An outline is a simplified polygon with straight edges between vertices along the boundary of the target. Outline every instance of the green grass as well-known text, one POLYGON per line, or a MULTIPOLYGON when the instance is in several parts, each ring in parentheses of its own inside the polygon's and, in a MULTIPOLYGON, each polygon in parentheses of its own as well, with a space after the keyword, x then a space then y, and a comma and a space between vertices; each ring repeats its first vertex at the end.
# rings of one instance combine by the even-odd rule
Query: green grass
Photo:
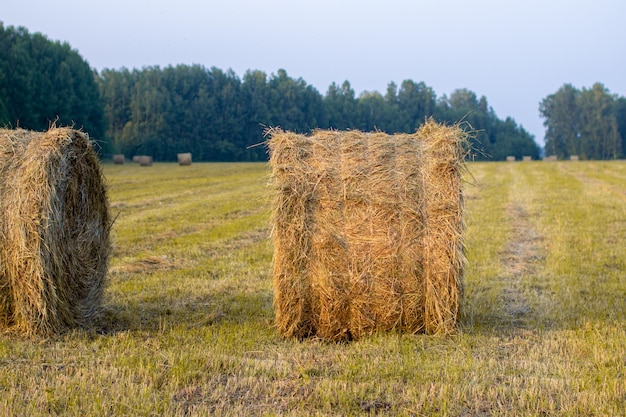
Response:
POLYGON ((271 246, 269 232, 268 168, 263 164, 195 164, 186 168, 173 164, 105 166, 115 224, 112 236, 114 245, 103 315, 93 330, 79 330, 48 340, 28 340, 0 334, 0 416, 88 416, 317 415, 485 416, 496 415, 616 416, 626 414, 626 164, 622 162, 580 162, 471 163, 466 191, 467 263, 461 330, 452 337, 382 334, 343 344, 281 339, 272 327, 271 246))

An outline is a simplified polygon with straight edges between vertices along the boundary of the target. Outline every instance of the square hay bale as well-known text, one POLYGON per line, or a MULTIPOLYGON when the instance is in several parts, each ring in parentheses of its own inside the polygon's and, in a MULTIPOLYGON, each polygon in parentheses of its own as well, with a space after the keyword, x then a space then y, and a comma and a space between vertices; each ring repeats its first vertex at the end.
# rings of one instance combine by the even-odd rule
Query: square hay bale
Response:
POLYGON ((113 160, 114 164, 119 165, 124 164, 125 162, 125 158, 123 154, 114 154, 113 156, 113 160))
POLYGON ((516 157, 514 156, 507 156, 506 159, 507 162, 512 162, 516 161, 516 157))
POLYGON ((455 329, 460 309, 464 263, 463 236, 464 232, 461 172, 464 166, 466 135, 459 126, 443 126, 430 120, 414 134, 388 135, 380 132, 368 133, 357 131, 317 131, 308 136, 277 130, 270 131, 269 148, 275 194, 272 219, 274 304, 276 309, 276 327, 282 335, 299 338, 317 336, 327 340, 350 340, 380 331, 452 333, 455 329))
POLYGON ((178 160, 178 164, 181 166, 188 166, 192 164, 192 154, 190 153, 178 153, 177 156, 178 160))
POLYGON ((99 312, 110 252, 109 233, 111 225, 105 184, 98 158, 86 133, 67 128, 51 128, 47 133, 0 129, 0 327, 24 335, 47 335, 78 326, 89 326, 99 312))

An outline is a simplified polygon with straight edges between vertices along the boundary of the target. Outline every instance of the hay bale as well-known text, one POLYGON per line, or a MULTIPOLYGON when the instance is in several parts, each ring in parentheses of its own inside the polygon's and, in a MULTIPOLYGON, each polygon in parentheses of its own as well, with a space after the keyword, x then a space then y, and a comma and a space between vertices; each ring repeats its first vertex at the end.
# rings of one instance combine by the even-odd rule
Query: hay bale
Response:
POLYGON ((571 155, 570 158, 571 161, 579 161, 579 156, 577 155, 571 155))
POLYGON ((132 162, 135 163, 139 163, 140 159, 141 159, 141 155, 134 155, 132 159, 132 162))
POLYGON ((425 222, 423 238, 423 273, 425 306, 424 315, 424 325, 427 333, 449 333, 454 329, 460 309, 460 301, 462 290, 462 277, 465 261, 463 243, 464 222, 463 217, 463 198, 461 190, 461 174, 464 155, 461 146, 462 132, 449 128, 442 128, 433 123, 423 125, 420 131, 424 138, 422 158, 423 193, 424 197, 423 216, 425 222))
POLYGON ((178 153, 177 156, 178 160, 178 164, 181 166, 188 166, 192 164, 192 154, 190 153, 178 153))
POLYGON ((507 156, 506 159, 507 162, 512 162, 516 161, 516 157, 514 156, 507 156))
POLYGON ((445 127, 430 121, 413 135, 389 135, 380 133, 317 131, 309 137, 279 130, 271 130, 269 144, 272 182, 276 192, 273 205, 272 232, 274 247, 273 279, 275 291, 276 327, 285 336, 304 337, 315 335, 328 340, 354 339, 378 331, 449 333, 454 331, 460 307, 463 266, 463 206, 460 174, 463 164, 465 135, 459 127, 445 127))
POLYGON ((526 162, 531 161, 532 161, 532 156, 523 156, 522 161, 526 162))
POLYGON ((317 314, 313 311, 312 289, 309 253, 311 253, 315 210, 314 203, 314 189, 309 185, 313 179, 314 171, 309 162, 312 141, 305 137, 289 132, 276 131, 270 143, 271 153, 270 159, 277 189, 274 200, 272 239, 274 243, 273 269, 274 299, 276 310, 275 324, 280 333, 301 338, 314 335, 316 331, 317 314))
POLYGON ((152 166, 153 162, 153 160, 152 156, 142 155, 138 157, 138 162, 140 166, 152 166))
POLYGON ((125 162, 125 158, 123 154, 114 154, 113 156, 113 160, 114 164, 119 165, 124 164, 125 162))
POLYGON ((0 130, 0 327, 26 335, 47 335, 78 326, 88 326, 99 312, 110 250, 109 233, 111 222, 109 217, 107 196, 99 161, 86 134, 69 128, 53 128, 44 133, 29 132, 24 130, 0 130))

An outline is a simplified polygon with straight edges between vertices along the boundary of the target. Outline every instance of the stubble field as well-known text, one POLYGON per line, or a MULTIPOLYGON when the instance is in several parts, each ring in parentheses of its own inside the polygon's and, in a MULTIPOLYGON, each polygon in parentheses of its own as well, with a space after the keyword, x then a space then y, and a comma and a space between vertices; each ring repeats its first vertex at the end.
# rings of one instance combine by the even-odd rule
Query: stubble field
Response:
POLYGON ((381 334, 350 343, 327 343, 317 340, 298 341, 281 338, 273 329, 271 269, 272 246, 269 240, 269 167, 265 164, 197 164, 182 167, 174 164, 104 166, 112 214, 116 218, 112 231, 113 249, 103 315, 91 330, 78 330, 47 340, 30 340, 0 333, 0 416, 100 416, 307 415, 494 416, 618 416, 626 413, 626 162, 551 162, 470 163, 465 186, 467 263, 462 319, 455 336, 381 334))

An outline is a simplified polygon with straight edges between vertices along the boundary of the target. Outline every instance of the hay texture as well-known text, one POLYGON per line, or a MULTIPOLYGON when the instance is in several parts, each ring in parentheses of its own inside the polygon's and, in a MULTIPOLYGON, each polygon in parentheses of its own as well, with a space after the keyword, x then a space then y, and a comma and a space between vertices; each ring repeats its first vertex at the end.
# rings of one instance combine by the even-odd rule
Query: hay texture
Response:
POLYGON ((178 153, 177 156, 178 160, 178 164, 181 166, 188 166, 192 164, 192 154, 190 153, 178 153))
POLYGON ((109 233, 111 222, 109 217, 107 196, 99 161, 86 134, 69 128, 53 128, 44 133, 21 130, 0 130, 0 328, 27 335, 48 335, 78 326, 88 326, 99 312, 110 250, 109 233))
POLYGON ((461 183, 466 135, 458 126, 449 127, 429 121, 413 135, 389 135, 380 133, 317 131, 308 136, 272 129, 268 142, 275 194, 272 219, 274 300, 276 311, 276 327, 282 335, 299 338, 317 336, 327 340, 348 340, 381 331, 452 333, 455 329, 460 307, 464 261, 463 238, 464 227, 461 183))

